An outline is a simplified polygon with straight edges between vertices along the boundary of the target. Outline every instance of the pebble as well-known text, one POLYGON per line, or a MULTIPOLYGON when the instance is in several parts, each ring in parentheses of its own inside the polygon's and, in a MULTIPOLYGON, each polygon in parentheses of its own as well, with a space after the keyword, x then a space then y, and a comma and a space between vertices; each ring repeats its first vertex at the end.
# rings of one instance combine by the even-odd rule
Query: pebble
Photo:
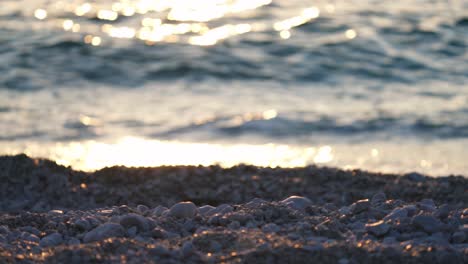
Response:
POLYGON ((74 224, 76 227, 83 231, 87 231, 91 229, 91 225, 87 220, 83 219, 79 219, 75 221, 74 224))
POLYGON ((164 212, 168 211, 168 208, 166 207, 160 206, 156 206, 158 207, 154 208, 152 214, 155 216, 161 216, 164 212))
POLYGON ((137 210, 140 214, 144 214, 149 211, 149 208, 145 205, 138 205, 136 209, 137 209, 137 210))
POLYGON ((280 229, 281 228, 277 225, 273 223, 269 223, 267 224, 262 227, 262 231, 266 232, 267 233, 275 233, 279 231, 280 229))
POLYGON ((376 194, 371 198, 371 205, 375 207, 376 206, 380 205, 386 202, 387 199, 385 193, 381 192, 380 192, 376 194))
POLYGON ((86 243, 103 240, 107 238, 114 237, 122 237, 125 235, 125 231, 123 227, 119 224, 113 223, 106 223, 97 227, 89 232, 84 236, 83 241, 86 243))
POLYGON ((71 238, 67 243, 69 245, 80 245, 81 243, 79 239, 75 238, 71 238))
POLYGON ((390 229, 390 225, 386 224, 383 220, 379 221, 374 223, 368 224, 367 223, 365 227, 367 231, 373 234, 378 237, 386 234, 390 229))
POLYGON ((300 196, 291 196, 281 201, 280 203, 284 204, 287 206, 297 210, 303 210, 307 207, 311 205, 312 203, 308 198, 300 196))
POLYGON ((197 214, 198 210, 198 209, 194 203, 190 202, 181 202, 172 206, 169 210, 169 216, 180 218, 189 218, 193 217, 197 214))
POLYGON ((62 243, 63 239, 62 235, 58 233, 53 233, 46 236, 41 239, 39 245, 42 247, 47 247, 56 246, 62 243))
POLYGON ((40 242, 40 238, 34 234, 26 233, 28 232, 23 232, 21 235, 21 239, 28 241, 29 241, 33 242, 38 243, 40 242))
POLYGON ((182 256, 187 257, 191 255, 194 251, 195 250, 192 242, 191 241, 187 241, 185 242, 184 242, 181 248, 181 250, 182 256))
POLYGON ((408 217, 408 210, 404 208, 396 208, 382 219, 386 220, 384 221, 391 220, 395 220, 408 217))
POLYGON ((434 233, 440 230, 441 223, 434 217, 433 216, 425 215, 416 215, 418 216, 414 216, 412 220, 412 224, 417 227, 428 233, 434 233))
POLYGON ((205 205, 200 207, 199 208, 199 213, 203 215, 210 215, 213 210, 217 208, 210 205, 205 205))
POLYGON ((351 210, 349 206, 345 206, 341 207, 338 211, 339 213, 343 215, 347 215, 351 213, 351 210))
POLYGON ((465 232, 461 231, 456 231, 458 232, 453 233, 452 238, 453 243, 461 244, 462 243, 466 240, 466 236, 465 232))
POLYGON ((362 199, 364 200, 360 200, 352 204, 350 207, 352 213, 355 214, 365 211, 366 211, 370 208, 371 204, 368 199, 362 199))
POLYGON ((149 229, 149 225, 148 220, 144 217, 140 215, 132 213, 130 213, 120 218, 120 225, 121 225, 126 228, 136 227, 140 233, 141 232, 148 231, 149 229))
POLYGON ((431 212, 436 210, 436 207, 434 201, 431 199, 423 199, 417 204, 418 206, 421 210, 431 212))

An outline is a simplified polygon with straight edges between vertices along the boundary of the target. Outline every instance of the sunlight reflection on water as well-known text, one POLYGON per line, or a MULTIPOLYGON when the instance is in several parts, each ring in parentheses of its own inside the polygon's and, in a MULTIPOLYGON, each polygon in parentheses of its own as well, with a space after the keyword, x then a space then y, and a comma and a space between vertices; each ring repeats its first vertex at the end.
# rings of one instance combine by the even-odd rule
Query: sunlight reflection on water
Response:
POLYGON ((136 0, 130 1, 123 0, 105 3, 91 3, 85 2, 80 4, 72 3, 57 2, 51 7, 46 7, 37 8, 34 12, 34 17, 40 20, 50 19, 55 21, 58 27, 64 30, 79 33, 85 33, 84 42, 94 46, 99 46, 104 37, 130 39, 138 39, 151 46, 156 42, 179 42, 202 46, 214 45, 222 40, 253 31, 277 31, 281 38, 286 39, 290 37, 292 28, 297 27, 319 17, 320 11, 316 6, 306 6, 301 10, 297 10, 297 14, 279 21, 263 21, 247 23, 226 23, 220 19, 230 19, 233 15, 242 14, 240 20, 245 19, 246 12, 268 6, 273 2, 269 0, 212 0, 208 1, 164 0, 136 0), (84 25, 79 22, 83 18, 100 21, 104 24, 98 30, 86 29, 84 25), (138 25, 127 22, 123 26, 120 18, 133 18, 139 21, 138 25), (55 18, 50 17, 47 13, 57 13, 57 10, 65 10, 65 20, 62 15, 55 18))

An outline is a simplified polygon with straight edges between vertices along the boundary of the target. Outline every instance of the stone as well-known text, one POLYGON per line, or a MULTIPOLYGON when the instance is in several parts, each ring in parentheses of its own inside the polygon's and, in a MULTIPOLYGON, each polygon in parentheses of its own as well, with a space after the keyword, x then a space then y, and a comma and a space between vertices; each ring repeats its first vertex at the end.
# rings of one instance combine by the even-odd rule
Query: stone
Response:
POLYGON ((350 207, 352 213, 355 214, 365 211, 367 211, 370 207, 371 205, 368 199, 362 199, 364 200, 360 200, 352 204, 350 207))
POLYGON ((80 245, 81 243, 79 239, 75 238, 71 238, 67 243, 69 245, 80 245))
POLYGON ((378 237, 381 236, 385 235, 390 229, 390 225, 386 224, 383 220, 377 222, 369 224, 366 224, 365 227, 368 232, 378 237))
POLYGON ((268 233, 275 233, 279 231, 280 229, 281 228, 277 225, 273 223, 269 223, 267 224, 262 227, 262 231, 268 233))
POLYGON ((418 215, 413 217, 412 222, 413 225, 421 229, 427 233, 434 233, 439 231, 441 226, 441 224, 435 217, 428 215, 418 215))
POLYGON ((199 213, 203 215, 210 215, 213 210, 217 208, 210 205, 205 205, 201 207, 199 207, 199 213))
POLYGON ((452 239, 453 243, 459 244, 463 243, 466 239, 466 236, 465 232, 462 231, 458 231, 452 234, 452 239))
POLYGON ((137 233, 137 229, 138 230, 136 226, 133 226, 127 229, 127 235, 130 237, 135 237, 137 233))
POLYGON ((21 235, 21 239, 26 241, 30 241, 33 242, 38 243, 40 242, 40 238, 34 234, 31 234, 27 232, 23 232, 21 235))
POLYGON ((221 214, 225 214, 233 211, 233 207, 230 205, 226 204, 222 204, 218 206, 213 210, 214 215, 215 214, 217 214, 217 213, 221 214))
POLYGON ((395 220, 408 217, 408 210, 404 208, 396 208, 382 219, 386 220, 384 221, 391 220, 395 220))
POLYGON ((450 212, 450 209, 448 205, 446 204, 444 204, 437 209, 435 213, 435 216, 441 219, 444 219, 448 217, 450 212))
POLYGON ((121 217, 119 222, 124 228, 128 229, 132 227, 136 227, 137 228, 139 232, 144 232, 149 230, 149 224, 146 218, 140 215, 131 213, 121 217))
POLYGON ((62 243, 63 239, 62 235, 58 233, 53 233, 46 236, 41 239, 39 245, 42 247, 47 247, 56 246, 62 243))
POLYGON ((339 213, 343 215, 347 215, 351 213, 351 210, 349 206, 345 206, 341 207, 338 211, 339 213))
POLYGON ((140 214, 144 214, 149 211, 149 208, 145 205, 138 205, 136 209, 137 209, 137 210, 140 214))
POLYGON ((74 222, 74 224, 75 226, 82 231, 87 231, 91 229, 91 225, 88 220, 83 219, 79 219, 74 222))
POLYGON ((168 237, 168 232, 165 230, 161 228, 157 227, 155 227, 151 232, 152 237, 155 238, 160 239, 164 239, 168 237))
POLYGON ((434 201, 431 199, 423 199, 417 204, 420 209, 424 211, 432 212, 436 210, 436 207, 434 201))
POLYGON ((164 212, 168 211, 168 208, 166 207, 160 206, 156 206, 158 207, 154 208, 152 214, 155 216, 159 216, 163 215, 164 212))
POLYGON ((284 204, 287 206, 297 210, 303 210, 307 207, 311 205, 312 203, 308 198, 300 196, 291 196, 281 201, 280 203, 284 204))
POLYGON ((169 210, 169 216, 175 217, 178 218, 189 218, 193 217, 197 214, 198 210, 194 203, 190 202, 181 202, 172 206, 169 210))
POLYGON ((181 248, 181 252, 182 256, 186 257, 191 255, 194 251, 195 250, 192 242, 191 241, 187 241, 185 242, 184 242, 181 248))
POLYGON ((385 193, 381 192, 380 192, 376 194, 371 198, 371 205, 373 206, 377 206, 382 204, 386 202, 387 199, 385 193))
POLYGON ((120 224, 112 223, 106 223, 97 227, 89 232, 84 236, 83 241, 86 243, 103 240, 107 238, 116 237, 123 237, 125 234, 125 230, 120 224))

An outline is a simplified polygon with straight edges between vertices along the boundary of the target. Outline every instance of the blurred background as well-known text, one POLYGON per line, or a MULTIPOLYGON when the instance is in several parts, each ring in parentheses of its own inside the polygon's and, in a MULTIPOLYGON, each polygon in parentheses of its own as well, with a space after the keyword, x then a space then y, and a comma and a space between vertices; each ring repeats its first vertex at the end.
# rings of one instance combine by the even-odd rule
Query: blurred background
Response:
POLYGON ((87 1, 1 0, 0 8, 0 154, 26 153, 33 156, 50 158, 75 169, 92 170, 111 165, 146 166, 185 164, 219 164, 227 166, 243 163, 265 166, 302 166, 313 164, 398 173, 416 171, 433 175, 468 174, 468 12, 468 0, 392 0, 368 1, 346 0, 325 1, 285 0, 114 0, 87 1))

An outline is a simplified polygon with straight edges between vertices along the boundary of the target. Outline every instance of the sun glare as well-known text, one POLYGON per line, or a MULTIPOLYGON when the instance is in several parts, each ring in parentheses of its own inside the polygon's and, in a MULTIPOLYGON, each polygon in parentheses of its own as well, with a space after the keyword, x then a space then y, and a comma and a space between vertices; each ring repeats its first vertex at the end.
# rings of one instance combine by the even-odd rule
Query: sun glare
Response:
MULTIPOLYGON (((289 39, 292 33, 291 29, 309 22, 319 17, 321 11, 315 6, 302 9, 297 9, 297 14, 279 21, 272 21, 264 20, 253 23, 238 23, 246 21, 246 17, 253 16, 261 8, 271 5, 272 0, 203 0, 199 1, 187 0, 115 0, 111 2, 86 2, 79 4, 62 4, 69 16, 59 21, 58 25, 62 30, 77 33, 96 36, 94 40, 84 38, 85 43, 95 46, 100 45, 106 40, 102 38, 121 39, 135 39, 140 40, 149 45, 153 45, 158 42, 180 42, 200 46, 211 46, 236 36, 255 31, 263 31, 268 32, 277 31, 280 37, 285 40, 289 39), (80 25, 73 21, 80 21, 84 18, 97 20, 103 23, 96 31, 95 27, 84 22, 80 25), (122 23, 122 18, 127 17, 135 18, 140 21, 139 25, 132 23, 122 23)), ((44 9, 35 9, 34 18, 41 20, 48 18, 48 11, 44 9)), ((345 37, 354 38, 348 31, 345 37)))

